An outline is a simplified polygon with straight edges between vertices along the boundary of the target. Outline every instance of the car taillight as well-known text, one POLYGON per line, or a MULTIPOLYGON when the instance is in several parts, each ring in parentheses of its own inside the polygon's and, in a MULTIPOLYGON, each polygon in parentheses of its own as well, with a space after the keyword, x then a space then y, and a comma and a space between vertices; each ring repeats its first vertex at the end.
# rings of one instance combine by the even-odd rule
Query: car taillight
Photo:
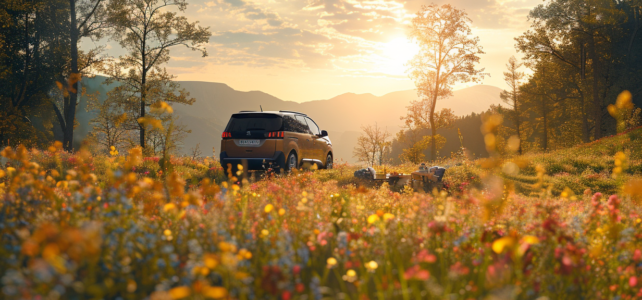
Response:
POLYGON ((222 134, 222 138, 231 138, 231 132, 223 132, 222 134))
POLYGON ((276 132, 269 132, 268 135, 269 138, 282 138, 284 137, 284 133, 283 131, 280 131, 276 132))

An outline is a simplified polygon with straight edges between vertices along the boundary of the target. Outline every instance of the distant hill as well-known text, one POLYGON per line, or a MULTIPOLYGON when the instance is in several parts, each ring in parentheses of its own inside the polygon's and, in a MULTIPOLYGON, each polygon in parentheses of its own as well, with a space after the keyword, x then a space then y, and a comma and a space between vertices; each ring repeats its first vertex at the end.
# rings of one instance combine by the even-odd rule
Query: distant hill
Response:
MULTIPOLYGON (((410 102, 417 99, 416 92, 412 90, 394 92, 381 96, 348 93, 326 100, 319 100, 300 103, 282 100, 266 93, 258 91, 243 92, 235 90, 223 83, 184 81, 179 83, 197 100, 193 105, 174 105, 175 113, 180 117, 180 121, 193 131, 185 139, 185 146, 181 152, 186 153, 199 142, 204 154, 211 155, 210 149, 220 147, 220 137, 232 113, 242 110, 265 110, 291 110, 305 113, 315 120, 321 128, 328 131, 335 147, 335 158, 353 162, 352 151, 363 125, 376 123, 382 127, 386 127, 393 134, 399 131, 402 125, 401 116, 405 115, 406 109, 410 102)), ((456 91, 451 98, 438 102, 438 108, 451 108, 456 114, 461 116, 486 110, 493 104, 501 103, 499 96, 501 89, 491 86, 479 85, 456 91)), ((105 88, 101 83, 105 78, 98 78, 83 80, 90 94, 93 90, 101 90, 101 98, 104 97, 105 88)), ((78 116, 82 125, 90 118, 78 116)))

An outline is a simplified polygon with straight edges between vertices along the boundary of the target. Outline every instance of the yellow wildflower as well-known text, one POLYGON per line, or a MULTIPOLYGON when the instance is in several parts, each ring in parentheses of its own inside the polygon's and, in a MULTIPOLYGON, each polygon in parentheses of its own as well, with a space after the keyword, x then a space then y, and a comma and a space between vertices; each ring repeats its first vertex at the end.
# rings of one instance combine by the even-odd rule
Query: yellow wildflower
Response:
POLYGON ((379 220, 379 216, 375 214, 368 216, 367 222, 370 224, 372 224, 378 221, 379 220))
POLYGON ((371 272, 374 272, 378 267, 378 263, 375 261, 370 261, 365 264, 366 269, 371 272))
POLYGON ((203 292, 202 292, 205 297, 217 299, 223 298, 227 296, 227 290, 223 287, 215 287, 207 286, 203 288, 203 292))
POLYGON ((164 211, 166 212, 172 210, 176 209, 176 205, 173 203, 168 203, 164 205, 163 210, 164 211))
POLYGON ((492 245, 492 249, 495 253, 499 254, 503 252, 505 250, 504 249, 512 247, 515 243, 515 240, 511 237, 506 236, 508 237, 503 237, 494 241, 492 245))
POLYGON ((179 299, 187 297, 191 294, 191 292, 190 288, 185 286, 183 286, 179 287, 173 288, 168 291, 169 294, 172 299, 179 299))
POLYGON ((205 255, 204 260, 204 264, 210 269, 214 269, 218 265, 218 261, 215 255, 211 254, 207 254, 209 255, 205 255))
POLYGON ((337 264, 337 260, 335 258, 331 257, 327 259, 327 264, 328 268, 332 268, 333 267, 337 264))
POLYGON ((529 245, 537 244, 539 243, 539 239, 537 237, 529 235, 525 235, 527 236, 523 236, 521 240, 522 240, 522 243, 531 244, 529 245))

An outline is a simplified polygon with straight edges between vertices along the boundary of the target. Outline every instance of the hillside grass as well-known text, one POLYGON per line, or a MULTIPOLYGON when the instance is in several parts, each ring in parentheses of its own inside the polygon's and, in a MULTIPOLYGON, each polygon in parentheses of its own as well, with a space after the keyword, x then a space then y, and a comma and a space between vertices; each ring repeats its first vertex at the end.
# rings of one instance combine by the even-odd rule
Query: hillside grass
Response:
POLYGON ((505 178, 515 182, 517 191, 526 194, 537 193, 538 171, 536 166, 541 166, 544 173, 543 185, 550 188, 555 195, 559 195, 567 188, 577 195, 586 192, 601 192, 607 194, 617 193, 623 184, 633 178, 642 177, 642 127, 614 136, 608 137, 589 143, 570 148, 543 153, 529 154, 518 156, 508 160, 523 166, 517 174, 502 174, 505 178), (617 152, 622 152, 624 166, 621 173, 614 177, 613 171, 617 167, 615 161, 617 152))

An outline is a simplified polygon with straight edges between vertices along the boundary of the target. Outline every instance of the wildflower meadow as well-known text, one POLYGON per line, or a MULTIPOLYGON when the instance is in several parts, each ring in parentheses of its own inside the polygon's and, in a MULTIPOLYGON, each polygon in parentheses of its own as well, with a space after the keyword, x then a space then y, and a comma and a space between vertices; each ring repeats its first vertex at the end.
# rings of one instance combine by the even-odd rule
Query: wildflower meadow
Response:
MULTIPOLYGON (((224 168, 213 158, 173 158, 161 168, 157 157, 144 157, 139 147, 126 153, 94 154, 84 150, 72 154, 62 151, 59 142, 48 149, 6 148, 1 152, 4 165, 0 170, 0 257, 1 294, 3 299, 354 299, 636 299, 642 298, 642 193, 640 139, 641 128, 627 133, 556 153, 525 155, 499 161, 455 159, 440 162, 447 166, 446 190, 427 192, 357 181, 351 174, 359 167, 337 162, 333 170, 298 170, 286 175, 265 174, 224 177, 224 168)), ((397 166, 395 171, 408 172, 415 166, 397 166)))

